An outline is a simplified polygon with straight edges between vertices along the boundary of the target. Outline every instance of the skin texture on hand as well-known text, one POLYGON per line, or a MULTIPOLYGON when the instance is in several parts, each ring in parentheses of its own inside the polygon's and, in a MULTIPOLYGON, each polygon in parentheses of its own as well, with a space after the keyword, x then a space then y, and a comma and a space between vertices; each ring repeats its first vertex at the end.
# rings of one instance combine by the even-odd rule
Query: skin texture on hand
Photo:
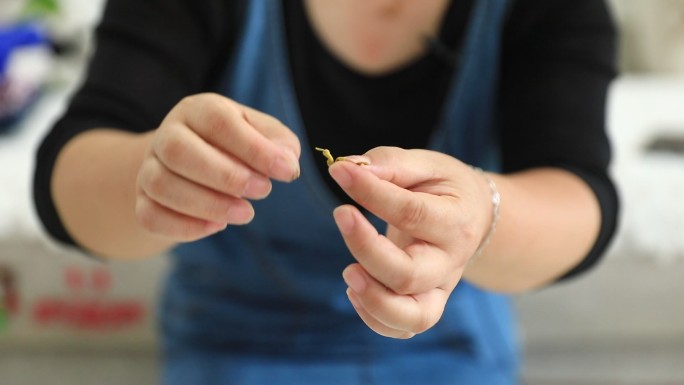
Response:
POLYGON ((139 222, 152 233, 169 237, 179 241, 190 241, 202 238, 221 230, 230 224, 247 224, 253 219, 254 212, 249 200, 266 198, 271 190, 271 179, 289 182, 299 177, 298 159, 300 154, 299 141, 289 129, 272 117, 217 95, 205 94, 184 99, 171 111, 159 127, 138 175, 136 211, 139 222))
POLYGON ((354 205, 339 206, 334 213, 334 218, 349 249, 358 262, 345 269, 343 276, 349 287, 348 296, 360 316, 369 327, 381 335, 398 338, 409 338, 430 328, 439 320, 449 296, 460 280, 468 260, 477 248, 491 220, 483 213, 491 211, 487 187, 477 174, 469 167, 455 159, 436 152, 382 147, 365 154, 371 160, 370 165, 360 167, 350 162, 338 162, 330 166, 330 174, 343 189, 358 203, 388 223, 387 235, 380 235, 354 205))

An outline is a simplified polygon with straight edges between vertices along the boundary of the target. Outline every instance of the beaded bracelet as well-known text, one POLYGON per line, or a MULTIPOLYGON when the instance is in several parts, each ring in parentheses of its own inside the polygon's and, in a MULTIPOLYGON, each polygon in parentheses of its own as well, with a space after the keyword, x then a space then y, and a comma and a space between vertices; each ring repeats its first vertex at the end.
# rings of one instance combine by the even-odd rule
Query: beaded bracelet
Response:
POLYGON ((494 181, 486 175, 482 169, 478 167, 473 167, 473 169, 484 177, 488 184, 490 189, 491 195, 491 200, 493 207, 492 217, 492 221, 488 232, 475 252, 472 258, 474 258, 480 255, 491 240, 496 230, 496 229, 500 215, 500 210, 501 196, 494 181))

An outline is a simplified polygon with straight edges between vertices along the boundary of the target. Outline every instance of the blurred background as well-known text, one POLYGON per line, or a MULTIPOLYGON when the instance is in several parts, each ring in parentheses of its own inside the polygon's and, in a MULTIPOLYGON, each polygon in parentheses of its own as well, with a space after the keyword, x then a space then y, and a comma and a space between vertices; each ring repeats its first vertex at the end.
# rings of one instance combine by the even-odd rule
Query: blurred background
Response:
MULTIPOLYGON (((521 336, 525 345, 525 382, 532 385, 590 384, 594 385, 633 384, 665 385, 684 384, 684 217, 684 205, 680 198, 684 189, 684 0, 610 0, 622 37, 620 52, 621 75, 612 86, 607 120, 615 151, 612 172, 620 186, 623 205, 620 231, 603 263, 585 277, 516 298, 521 320, 521 336)), ((45 237, 34 213, 30 196, 34 153, 38 143, 56 117, 62 112, 69 96, 79 83, 91 46, 91 32, 100 15, 103 0, 0 0, 0 383, 4 385, 25 384, 147 384, 156 382, 158 363, 155 330, 155 300, 167 266, 164 256, 137 264, 95 262, 74 251, 57 246, 45 237)))

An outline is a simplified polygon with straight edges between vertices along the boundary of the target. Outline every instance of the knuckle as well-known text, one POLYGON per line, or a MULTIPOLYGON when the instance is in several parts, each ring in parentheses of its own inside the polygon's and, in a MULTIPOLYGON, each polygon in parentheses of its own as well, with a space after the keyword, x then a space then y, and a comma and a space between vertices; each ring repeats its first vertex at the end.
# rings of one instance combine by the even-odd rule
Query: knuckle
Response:
POLYGON ((442 304, 442 306, 439 310, 435 309, 430 310, 432 309, 423 309, 421 312, 414 329, 412 331, 418 334, 424 333, 433 327, 438 323, 442 316, 444 309, 445 304, 442 304))
POLYGON ((399 218, 398 216, 397 225, 401 228, 409 232, 415 230, 421 226, 424 221, 427 214, 427 209, 425 203, 419 199, 408 199, 403 205, 398 212, 399 218))
POLYGON ((181 105, 191 107, 197 107, 197 105, 219 98, 218 94, 210 92, 201 92, 203 93, 198 93, 186 96, 182 98, 178 104, 181 105))
POLYGON ((215 106, 230 99, 228 99, 216 93, 205 92, 207 93, 199 93, 183 97, 174 107, 173 110, 180 115, 188 114, 189 111, 200 111, 205 114, 215 106))
POLYGON ((181 114, 186 114, 190 111, 194 111, 200 108, 204 113, 204 110, 208 104, 212 104, 213 100, 217 99, 217 96, 211 93, 196 93, 198 94, 189 95, 182 98, 176 105, 175 109, 181 111, 181 114))
POLYGON ((290 132, 291 141, 291 147, 298 158, 301 156, 301 144, 298 137, 292 132, 290 132))
MULTIPOLYGON (((386 312, 387 308, 385 301, 382 296, 382 293, 376 293, 372 291, 363 294, 362 299, 363 305, 367 310, 370 314, 381 314, 386 312)), ((390 290, 389 288, 384 290, 390 290)))
POLYGON ((142 183, 142 187, 147 194, 153 197, 159 197, 164 196, 167 192, 167 183, 164 173, 160 171, 148 171, 145 176, 142 183))
POLYGON ((268 166, 268 158, 267 151, 258 143, 251 141, 245 146, 243 152, 244 160, 247 164, 254 165, 259 165, 268 166))
POLYGON ((219 182, 222 190, 227 193, 237 194, 241 195, 244 188, 247 182, 248 176, 244 174, 238 166, 234 166, 232 167, 227 167, 220 173, 219 182))
POLYGON ((415 334, 419 334, 423 333, 431 328, 435 323, 432 318, 428 313, 429 312, 421 312, 421 314, 413 330, 412 330, 415 334))
POLYGON ((368 189, 358 190, 350 192, 354 198, 354 200, 362 206, 368 206, 374 200, 376 192, 373 191, 373 189, 368 189))
POLYGON ((143 161, 138 171, 136 178, 136 185, 139 187, 144 189, 144 187, 147 183, 154 168, 153 162, 154 162, 153 158, 147 157, 143 161))
POLYGON ((175 135, 169 135, 158 142, 156 146, 156 153, 161 160, 167 165, 172 167, 182 162, 183 159, 187 157, 187 153, 189 150, 188 144, 175 135))
POLYGON ((460 225, 460 230, 461 236, 465 242, 472 243, 478 243, 479 245, 480 240, 484 235, 478 231, 478 226, 472 221, 468 221, 460 225))
POLYGON ((143 195, 138 198, 135 209, 135 219, 142 228, 153 234, 171 237, 179 241, 192 241, 199 238, 202 230, 200 226, 192 221, 181 221, 174 219, 165 218, 155 202, 148 197, 143 195))
POLYGON ((223 109, 218 100, 212 99, 207 101, 203 112, 204 114, 203 120, 205 125, 204 129, 205 135, 209 138, 214 138, 227 135, 227 134, 231 127, 230 123, 225 114, 223 109))
POLYGON ((353 254, 360 258, 369 259, 374 255, 374 251, 376 246, 374 237, 363 237, 353 241, 352 246, 353 254))
POLYGON ((408 331, 404 331, 397 335, 395 338, 399 339, 406 340, 410 339, 416 336, 416 333, 415 333, 408 331))
POLYGON ((227 214, 231 206, 230 201, 226 198, 218 197, 215 197, 205 200, 204 206, 204 210, 203 216, 209 219, 217 221, 223 221, 227 220, 227 214))
POLYGON ((288 127, 281 123, 281 128, 282 128, 280 137, 275 140, 282 147, 288 149, 293 152, 295 156, 300 157, 301 155, 301 144, 299 139, 295 133, 291 131, 288 127))
POLYGON ((395 287, 392 288, 397 294, 406 295, 414 294, 417 292, 418 280, 419 282, 418 271, 414 268, 409 268, 399 274, 397 280, 395 287))
POLYGON ((375 159, 382 159, 389 164, 399 161, 398 157, 398 150, 401 150, 401 148, 392 146, 380 146, 373 148, 365 154, 375 159))
POLYGON ((263 114, 264 123, 270 126, 275 127, 284 127, 284 124, 278 119, 271 115, 267 114, 263 114))
POLYGON ((196 102, 199 97, 199 95, 189 95, 191 96, 186 96, 184 97, 177 103, 176 108, 182 110, 190 109, 195 107, 196 106, 196 102))
POLYGON ((184 242, 188 242, 196 240, 202 236, 198 235, 200 231, 196 224, 187 222, 182 224, 178 227, 176 238, 180 241, 184 242))
POLYGON ((135 216, 136 220, 141 227, 150 232, 155 233, 157 228, 156 214, 150 201, 146 201, 150 198, 142 198, 142 197, 138 199, 135 210, 135 216))
POLYGON ((258 110, 247 106, 243 106, 242 110, 242 114, 244 119, 252 124, 263 126, 273 127, 278 126, 284 126, 282 122, 274 116, 258 110))

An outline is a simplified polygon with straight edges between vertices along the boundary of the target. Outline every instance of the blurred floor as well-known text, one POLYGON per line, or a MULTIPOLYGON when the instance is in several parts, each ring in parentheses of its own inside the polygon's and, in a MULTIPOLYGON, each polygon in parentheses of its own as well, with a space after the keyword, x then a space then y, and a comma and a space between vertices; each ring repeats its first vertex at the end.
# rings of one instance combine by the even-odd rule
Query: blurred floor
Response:
POLYGON ((684 262, 661 263, 642 256, 617 256, 613 255, 584 277, 565 283, 556 284, 540 291, 521 296, 515 300, 520 314, 522 334, 527 346, 525 354, 525 377, 530 385, 684 385, 684 302, 680 300, 684 289, 684 262))
MULTIPOLYGON (((674 385, 684 384, 684 349, 680 347, 670 347, 641 345, 643 346, 625 346, 620 349, 613 347, 583 347, 564 351, 558 348, 536 349, 528 353, 524 385, 674 385)), ((80 385, 93 384, 104 385, 157 384, 159 363, 157 357, 152 352, 139 352, 41 353, 5 353, 0 353, 0 384, 5 385, 80 385)))
POLYGON ((18 353, 0 352, 0 385, 40 385, 44 384, 57 385, 127 385, 140 384, 151 385, 157 383, 158 361, 157 357, 151 352, 130 351, 110 352, 48 352, 22 352, 18 353))
MULTIPOLYGON (((516 304, 520 314, 522 337, 526 343, 525 356, 524 385, 684 385, 684 303, 680 300, 684 289, 684 262, 660 263, 634 256, 623 258, 612 256, 583 278, 551 286, 545 289, 517 297, 516 304)), ((11 344, 0 344, 0 385, 104 385, 157 384, 159 361, 151 342, 144 339, 144 334, 139 333, 135 343, 121 343, 121 338, 97 340, 93 336, 83 335, 66 338, 32 339, 31 345, 22 340, 11 344), (53 341, 51 348, 46 341, 53 341)), ((15 248, 13 253, 23 258, 42 249, 34 247, 26 249, 15 248)))
POLYGON ((601 344, 597 346, 587 344, 570 348, 567 346, 530 349, 527 354, 525 376, 527 385, 684 385, 684 347, 680 343, 651 342, 639 344, 609 345, 601 344))

